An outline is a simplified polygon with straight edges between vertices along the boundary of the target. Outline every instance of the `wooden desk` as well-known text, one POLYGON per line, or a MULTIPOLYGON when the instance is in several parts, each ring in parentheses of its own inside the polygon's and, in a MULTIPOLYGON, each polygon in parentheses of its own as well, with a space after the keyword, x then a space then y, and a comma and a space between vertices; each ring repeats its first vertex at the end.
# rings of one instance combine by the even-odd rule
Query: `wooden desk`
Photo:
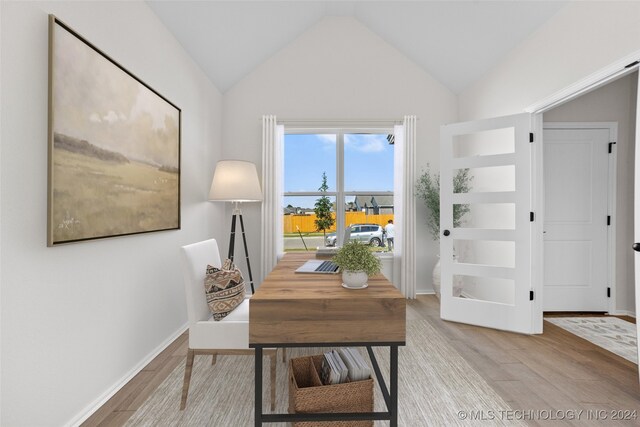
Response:
POLYGON ((341 287, 341 275, 319 274, 299 274, 294 271, 314 255, 306 254, 287 254, 263 282, 250 301, 249 346, 256 349, 255 358, 255 425, 260 426, 265 422, 354 420, 389 420, 392 426, 397 425, 397 364, 398 346, 405 345, 406 337, 406 298, 381 274, 370 278, 368 289, 351 290, 341 287), (277 347, 310 347, 363 346, 367 349, 389 412, 335 414, 262 414, 262 349, 277 347), (386 386, 372 349, 375 346, 388 346, 390 350, 390 391, 386 386))

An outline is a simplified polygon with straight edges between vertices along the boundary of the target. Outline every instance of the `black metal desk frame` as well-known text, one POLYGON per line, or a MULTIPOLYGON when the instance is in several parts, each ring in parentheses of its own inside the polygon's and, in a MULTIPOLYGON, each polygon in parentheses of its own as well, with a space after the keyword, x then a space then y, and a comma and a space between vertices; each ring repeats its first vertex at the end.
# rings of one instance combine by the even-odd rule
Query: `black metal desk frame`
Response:
POLYGON ((404 346, 405 342, 343 343, 292 343, 252 344, 248 346, 255 349, 255 426, 260 427, 265 423, 307 421, 349 421, 372 420, 389 420, 391 427, 397 427, 398 391, 398 346, 404 346), (310 413, 288 414, 279 413, 271 414, 263 414, 262 396, 263 398, 262 365, 263 349, 268 348, 301 347, 366 347, 379 386, 387 407, 387 412, 330 413, 310 413), (390 372, 388 389, 374 354, 372 347, 390 347, 390 372))

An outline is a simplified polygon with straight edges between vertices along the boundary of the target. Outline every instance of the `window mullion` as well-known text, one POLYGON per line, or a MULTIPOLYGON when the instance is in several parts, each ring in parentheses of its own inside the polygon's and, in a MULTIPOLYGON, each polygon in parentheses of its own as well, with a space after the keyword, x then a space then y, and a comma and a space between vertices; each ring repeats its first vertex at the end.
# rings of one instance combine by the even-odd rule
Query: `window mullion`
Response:
POLYGON ((336 150, 336 171, 337 175, 336 180, 337 185, 336 206, 336 233, 338 245, 343 245, 343 231, 345 228, 345 208, 344 185, 344 131, 339 131, 336 136, 337 137, 336 150))

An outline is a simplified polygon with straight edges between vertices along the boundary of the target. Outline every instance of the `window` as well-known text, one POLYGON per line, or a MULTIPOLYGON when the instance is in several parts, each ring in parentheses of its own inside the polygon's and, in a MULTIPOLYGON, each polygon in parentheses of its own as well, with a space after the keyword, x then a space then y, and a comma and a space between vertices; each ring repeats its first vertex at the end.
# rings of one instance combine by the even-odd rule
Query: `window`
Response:
POLYGON ((333 246, 342 244, 345 228, 350 227, 350 240, 357 240, 369 245, 376 250, 384 250, 386 241, 384 226, 394 218, 394 142, 391 129, 361 130, 286 130, 284 141, 284 200, 283 213, 284 251, 310 250, 323 245, 333 246), (334 224, 324 231, 318 230, 316 223, 315 204, 322 197, 327 197, 334 224), (323 173, 326 177, 326 192, 319 191, 323 181, 323 173))

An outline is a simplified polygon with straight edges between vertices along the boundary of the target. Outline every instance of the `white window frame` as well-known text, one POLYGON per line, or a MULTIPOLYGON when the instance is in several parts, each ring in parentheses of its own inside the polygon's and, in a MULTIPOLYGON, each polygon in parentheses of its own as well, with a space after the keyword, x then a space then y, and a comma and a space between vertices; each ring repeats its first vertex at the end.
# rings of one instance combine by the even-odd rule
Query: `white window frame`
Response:
MULTIPOLYGON (((389 191, 345 191, 344 186, 344 136, 347 134, 380 134, 393 135, 394 131, 393 127, 386 126, 382 127, 368 127, 364 128, 342 127, 330 127, 326 128, 310 127, 287 127, 285 124, 285 143, 286 141, 286 136, 292 134, 301 134, 312 135, 325 134, 336 135, 336 187, 335 191, 328 191, 324 193, 317 191, 312 191, 284 192, 283 197, 308 196, 316 196, 320 197, 324 195, 336 198, 336 231, 344 230, 348 224, 345 223, 345 198, 349 196, 395 196, 393 190, 389 191)), ((336 233, 338 247, 343 244, 343 232, 336 233)))

